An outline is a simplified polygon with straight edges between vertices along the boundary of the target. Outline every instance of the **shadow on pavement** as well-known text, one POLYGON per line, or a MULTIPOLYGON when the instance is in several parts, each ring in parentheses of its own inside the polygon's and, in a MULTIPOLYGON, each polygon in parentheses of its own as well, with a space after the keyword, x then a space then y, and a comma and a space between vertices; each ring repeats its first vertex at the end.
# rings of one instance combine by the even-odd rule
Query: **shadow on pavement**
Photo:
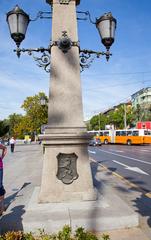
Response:
MULTIPOLYGON (((19 205, 12 208, 1 217, 0 222, 0 234, 2 234, 6 232, 7 231, 11 231, 15 230, 15 231, 19 230, 23 230, 22 221, 22 216, 25 212, 25 205, 19 205)), ((12 203, 13 202, 15 201, 16 197, 20 197, 20 195, 18 195, 22 189, 23 189, 29 185, 30 184, 32 183, 28 182, 22 185, 22 187, 13 194, 5 198, 5 206, 6 210, 12 203)))
POLYGON ((5 208, 7 209, 9 206, 15 199, 20 191, 30 184, 31 184, 29 181, 28 183, 24 183, 22 187, 13 194, 9 196, 7 198, 6 197, 4 201, 5 203, 5 208))
POLYGON ((137 209, 136 212, 138 212, 141 216, 146 217, 147 217, 147 223, 150 228, 151 226, 151 198, 149 198, 146 196, 142 194, 141 195, 141 196, 137 198, 134 201, 133 199, 134 205, 137 209))
MULTIPOLYGON (((140 187, 140 189, 134 186, 128 187, 130 188, 123 186, 115 186, 115 189, 118 191, 123 193, 124 194, 131 194, 133 190, 133 192, 139 192, 141 193, 139 197, 133 198, 131 201, 133 205, 135 208, 135 212, 137 212, 140 216, 148 218, 145 220, 147 225, 151 228, 151 198, 147 197, 143 191, 145 192, 149 192, 149 190, 145 188, 145 182, 140 180, 136 180, 135 178, 131 177, 124 177, 126 181, 127 180, 131 183, 136 185, 140 187)), ((108 176, 112 175, 113 172, 116 172, 116 168, 109 168, 107 169, 110 171, 106 172, 106 176, 108 176)))
POLYGON ((15 206, 15 207, 11 209, 11 212, 5 215, 3 215, 0 221, 0 225, 1 229, 0 234, 2 234, 6 232, 7 231, 12 231, 23 230, 22 220, 22 216, 25 212, 24 207, 26 206, 22 205, 18 205, 20 206, 15 206))
POLYGON ((102 188, 101 184, 102 185, 101 182, 102 181, 97 180, 96 175, 98 171, 98 165, 99 167, 98 163, 94 162, 92 162, 90 163, 92 174, 93 184, 94 186, 97 190, 99 193, 101 190, 101 186, 102 188))

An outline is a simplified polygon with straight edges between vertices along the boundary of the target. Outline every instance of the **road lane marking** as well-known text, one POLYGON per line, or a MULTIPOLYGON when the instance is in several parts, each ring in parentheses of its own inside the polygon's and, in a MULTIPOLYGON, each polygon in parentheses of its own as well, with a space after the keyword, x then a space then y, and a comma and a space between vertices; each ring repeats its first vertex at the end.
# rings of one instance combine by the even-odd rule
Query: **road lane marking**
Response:
POLYGON ((120 165, 124 166, 125 169, 139 173, 146 175, 150 175, 139 168, 137 167, 132 167, 122 163, 115 160, 112 161, 120 165))
POLYGON ((96 154, 96 152, 94 151, 88 150, 89 153, 96 154))
POLYGON ((121 153, 125 151, 120 150, 112 150, 111 148, 111 151, 119 153, 117 152, 121 153))
POLYGON ((111 152, 100 149, 97 149, 100 151, 114 155, 125 158, 133 160, 139 162, 144 163, 150 165, 151 165, 151 162, 147 162, 142 160, 130 157, 123 155, 111 152))
POLYGON ((97 161, 92 158, 90 158, 90 160, 96 163, 102 167, 105 171, 108 171, 112 173, 112 175, 113 175, 118 178, 125 182, 127 184, 131 187, 136 189, 146 196, 146 197, 151 198, 151 192, 146 193, 146 191, 138 185, 135 184, 128 180, 124 177, 117 173, 112 171, 102 164, 97 162, 97 161))
POLYGON ((149 150, 143 149, 140 151, 145 152, 151 152, 149 150))

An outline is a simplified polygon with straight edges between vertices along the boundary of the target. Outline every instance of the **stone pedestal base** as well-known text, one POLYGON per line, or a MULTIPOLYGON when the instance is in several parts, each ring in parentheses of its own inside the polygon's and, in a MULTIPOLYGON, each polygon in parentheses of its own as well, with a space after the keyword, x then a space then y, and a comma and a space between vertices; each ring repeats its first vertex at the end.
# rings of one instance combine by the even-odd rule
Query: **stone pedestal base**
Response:
POLYGON ((77 227, 84 227, 85 230, 101 232, 104 231, 108 231, 113 229, 117 229, 128 228, 138 226, 139 223, 138 218, 138 214, 131 209, 116 195, 110 190, 100 195, 97 201, 90 201, 58 203, 48 203, 38 204, 37 199, 39 192, 39 187, 35 188, 26 210, 26 212, 23 216, 22 224, 25 232, 37 232, 38 229, 44 229, 48 233, 53 233, 57 232, 62 229, 64 225, 69 225, 74 232, 77 227))
POLYGON ((42 177, 41 187, 39 197, 39 202, 42 203, 54 202, 77 201, 83 201, 96 200, 97 196, 96 192, 93 187, 93 184, 87 147, 89 139, 89 136, 85 133, 75 133, 74 129, 69 129, 70 134, 67 129, 54 131, 54 132, 39 136, 42 140, 44 149, 44 157, 42 177), (68 177, 71 178, 71 182, 68 182, 68 177))

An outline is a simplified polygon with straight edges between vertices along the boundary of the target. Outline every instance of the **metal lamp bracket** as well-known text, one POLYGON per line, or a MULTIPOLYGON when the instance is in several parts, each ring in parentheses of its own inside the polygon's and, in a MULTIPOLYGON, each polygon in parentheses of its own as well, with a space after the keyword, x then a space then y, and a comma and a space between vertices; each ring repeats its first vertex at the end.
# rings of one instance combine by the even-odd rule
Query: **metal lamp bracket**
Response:
POLYGON ((107 56, 106 57, 107 62, 112 54, 111 54, 108 49, 106 52, 100 52, 91 50, 83 49, 84 50, 80 49, 79 53, 81 54, 79 54, 80 60, 80 66, 81 72, 83 72, 85 68, 89 68, 94 60, 95 58, 99 58, 103 55, 107 56))
POLYGON ((68 36, 66 31, 63 31, 62 33, 62 37, 57 41, 55 41, 51 42, 51 47, 54 46, 58 46, 58 48, 62 50, 63 53, 67 53, 68 51, 69 50, 70 50, 72 46, 76 46, 79 47, 79 41, 72 41, 68 36))

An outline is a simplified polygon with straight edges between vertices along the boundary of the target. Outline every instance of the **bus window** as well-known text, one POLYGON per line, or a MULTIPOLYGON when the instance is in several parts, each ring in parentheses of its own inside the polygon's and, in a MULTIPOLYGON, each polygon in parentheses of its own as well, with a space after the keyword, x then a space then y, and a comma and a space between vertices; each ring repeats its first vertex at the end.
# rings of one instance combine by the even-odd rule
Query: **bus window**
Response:
POLYGON ((147 130, 144 130, 144 135, 151 135, 151 131, 147 130))
POLYGON ((133 131, 133 136, 139 136, 139 131, 133 131))
POLYGON ((127 131, 127 136, 132 136, 132 131, 127 131))
POLYGON ((104 134, 104 136, 109 136, 109 132, 107 131, 105 131, 104 134))
POLYGON ((116 131, 116 136, 120 136, 120 131, 116 131))
POLYGON ((120 136, 126 136, 126 131, 120 131, 120 136))

